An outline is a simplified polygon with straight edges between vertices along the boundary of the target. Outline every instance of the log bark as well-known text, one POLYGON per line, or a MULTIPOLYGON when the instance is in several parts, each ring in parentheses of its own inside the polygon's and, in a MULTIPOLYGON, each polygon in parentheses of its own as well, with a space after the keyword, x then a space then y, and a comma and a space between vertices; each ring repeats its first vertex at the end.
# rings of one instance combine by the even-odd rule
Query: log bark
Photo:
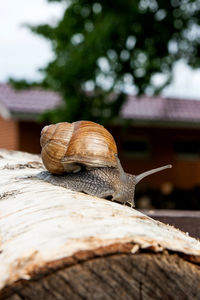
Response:
POLYGON ((136 210, 117 203, 64 189, 42 181, 36 175, 43 170, 40 157, 26 153, 1 150, 0 155, 0 299, 10 299, 14 300, 25 299, 135 299, 200 299, 200 242, 187 234, 173 227, 154 220, 136 210))

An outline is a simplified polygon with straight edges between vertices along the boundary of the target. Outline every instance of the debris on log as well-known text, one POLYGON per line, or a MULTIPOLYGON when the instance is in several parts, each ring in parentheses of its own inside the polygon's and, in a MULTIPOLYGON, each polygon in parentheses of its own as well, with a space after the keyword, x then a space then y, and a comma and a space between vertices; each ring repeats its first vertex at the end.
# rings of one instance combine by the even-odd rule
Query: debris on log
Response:
POLYGON ((20 152, 1 150, 0 155, 0 299, 18 300, 23 299, 73 299, 77 300, 84 299, 147 299, 200 299, 200 242, 187 234, 169 225, 164 224, 149 217, 130 207, 81 193, 74 192, 51 184, 38 179, 36 175, 44 170, 39 156, 20 152))

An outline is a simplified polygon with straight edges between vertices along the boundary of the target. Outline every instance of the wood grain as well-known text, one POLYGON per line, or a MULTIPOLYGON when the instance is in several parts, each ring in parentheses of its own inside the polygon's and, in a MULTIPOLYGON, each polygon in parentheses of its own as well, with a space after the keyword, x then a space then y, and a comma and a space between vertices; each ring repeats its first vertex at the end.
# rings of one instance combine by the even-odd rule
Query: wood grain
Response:
POLYGON ((175 254, 158 254, 142 253, 134 255, 120 254, 88 260, 82 263, 61 269, 34 280, 22 281, 5 292, 1 299, 19 300, 24 299, 30 300, 34 299, 49 300, 58 299, 66 300, 70 299, 79 300, 85 299, 98 300, 126 299, 129 300, 154 300, 161 299, 165 300, 174 299, 200 299, 200 288, 199 284, 200 272, 199 268, 175 254))

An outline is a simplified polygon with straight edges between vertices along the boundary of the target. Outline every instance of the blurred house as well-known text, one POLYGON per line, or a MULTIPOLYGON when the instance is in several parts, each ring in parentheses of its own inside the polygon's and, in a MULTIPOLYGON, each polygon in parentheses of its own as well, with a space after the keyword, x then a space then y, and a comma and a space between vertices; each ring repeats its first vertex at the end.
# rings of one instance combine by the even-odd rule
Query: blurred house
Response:
MULTIPOLYGON (((121 116, 125 121, 122 126, 120 122, 114 126, 109 128, 116 140, 119 151, 119 155, 125 170, 133 174, 137 174, 146 170, 170 163, 174 168, 154 175, 144 181, 147 186, 151 181, 151 186, 156 188, 161 186, 163 194, 169 194, 172 188, 171 182, 177 187, 191 188, 200 184, 200 101, 188 100, 171 99, 155 97, 145 97, 137 98, 133 96, 128 96, 127 101, 122 109, 121 116)), ((36 153, 40 152, 39 138, 42 125, 36 122, 40 113, 52 109, 61 104, 61 100, 57 93, 35 89, 20 91, 16 91, 10 86, 6 84, 0 84, 0 148, 14 149, 36 153)))
POLYGON ((40 153, 40 148, 39 139, 42 126, 39 122, 37 122, 39 115, 45 111, 52 109, 59 105, 61 101, 60 97, 54 92, 44 91, 40 89, 30 89, 21 91, 17 91, 13 89, 10 85, 6 84, 0 84, 0 148, 4 148, 16 150, 20 150, 29 152, 34 153, 40 153))
MULTIPOLYGON (((119 146, 119 150, 121 154, 121 159, 126 170, 136 174, 155 167, 171 163, 174 168, 154 175, 146 179, 145 182, 149 182, 156 187, 160 187, 166 180, 173 183, 177 188, 192 188, 195 186, 200 186, 200 101, 196 100, 187 100, 166 98, 154 97, 145 97, 137 98, 129 96, 122 110, 122 115, 123 119, 129 120, 127 129, 119 126, 115 130, 115 136, 119 146)), ((168 183, 163 188, 163 192, 167 194, 167 185, 170 190, 168 183)))

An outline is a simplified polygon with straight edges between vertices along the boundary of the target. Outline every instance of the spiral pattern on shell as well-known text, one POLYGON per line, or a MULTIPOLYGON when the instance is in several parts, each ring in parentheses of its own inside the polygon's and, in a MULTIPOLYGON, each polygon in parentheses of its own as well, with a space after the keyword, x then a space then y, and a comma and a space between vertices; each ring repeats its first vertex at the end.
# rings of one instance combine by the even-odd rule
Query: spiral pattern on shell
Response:
POLYGON ((82 165, 89 167, 116 167, 117 163, 116 164, 117 147, 113 137, 102 125, 89 121, 78 121, 73 123, 63 122, 46 126, 42 129, 40 142, 42 149, 41 155, 44 164, 48 171, 54 174, 62 174, 65 172, 75 172, 79 171, 82 165))

